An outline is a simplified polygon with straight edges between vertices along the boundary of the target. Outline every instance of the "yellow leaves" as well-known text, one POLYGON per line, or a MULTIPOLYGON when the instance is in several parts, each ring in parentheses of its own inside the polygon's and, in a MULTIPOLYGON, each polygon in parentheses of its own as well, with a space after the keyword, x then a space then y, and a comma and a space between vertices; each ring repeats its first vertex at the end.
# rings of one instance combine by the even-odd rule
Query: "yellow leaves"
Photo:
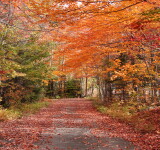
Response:
POLYGON ((62 71, 53 71, 52 74, 58 76, 62 76, 66 74, 62 71))
POLYGON ((120 66, 121 62, 121 60, 119 59, 115 59, 113 62, 115 66, 116 67, 120 66))
POLYGON ((43 83, 46 85, 48 85, 49 81, 47 80, 43 80, 43 83))
POLYGON ((0 81, 0 87, 1 85, 1 81, 3 81, 7 80, 7 76, 4 74, 2 76, 1 74, 0 81))
POLYGON ((11 75, 12 75, 13 79, 15 77, 20 77, 21 76, 22 77, 27 75, 24 73, 13 71, 11 75))
MULTIPOLYGON (((135 83, 139 83, 140 85, 141 81, 139 80, 139 76, 144 77, 149 77, 149 74, 145 72, 148 70, 146 69, 145 64, 141 63, 143 64, 130 65, 132 64, 128 63, 126 64, 118 67, 118 70, 114 69, 109 69, 113 71, 111 78, 112 81, 116 79, 116 78, 120 78, 124 81, 134 81, 135 83)), ((119 60, 116 61, 120 62, 119 60)))
POLYGON ((111 72, 115 70, 114 68, 106 68, 106 72, 105 70, 106 73, 111 72))
POLYGON ((104 70, 99 70, 99 72, 96 72, 98 74, 99 73, 100 76, 105 77, 106 77, 107 74, 112 72, 116 70, 113 68, 106 68, 106 70, 102 71, 104 70))
MULTIPOLYGON (((75 72, 79 75, 81 70, 88 73, 89 75, 93 75, 97 74, 104 75, 110 72, 114 73, 112 79, 119 77, 123 78, 125 80, 136 80, 133 75, 144 75, 144 72, 146 72, 146 65, 143 60, 137 59, 137 55, 144 53, 149 59, 150 50, 147 46, 143 46, 141 38, 138 33, 137 39, 128 39, 129 35, 133 36, 132 34, 134 30, 128 27, 128 25, 140 18, 140 14, 144 11, 150 10, 154 5, 147 2, 138 0, 122 1, 113 1, 112 3, 109 1, 102 2, 92 1, 92 3, 85 1, 78 5, 76 1, 68 1, 70 0, 63 1, 57 0, 53 1, 49 0, 31 0, 31 4, 33 9, 38 15, 42 15, 42 19, 37 23, 53 22, 58 20, 58 25, 64 26, 58 30, 61 32, 50 32, 51 36, 48 36, 49 34, 43 37, 49 40, 56 38, 59 43, 61 43, 60 50, 55 54, 54 59, 60 64, 63 71, 53 71, 52 74, 59 77, 64 76, 70 72, 75 72), (118 59, 121 53, 125 53, 129 56, 136 57, 136 65, 132 65, 127 62, 123 67, 120 59, 118 59), (106 66, 104 61, 108 55, 111 66, 106 66), (146 50, 144 50, 139 52, 140 47, 146 50), (66 22, 64 20, 69 20, 70 23, 66 22), (61 59, 63 56, 63 64, 61 59), (83 69, 86 67, 90 69, 83 69), (123 40, 126 38, 128 40, 123 40), (61 21, 63 20, 63 24, 61 21)), ((160 61, 156 58, 152 63, 157 63, 160 61)))

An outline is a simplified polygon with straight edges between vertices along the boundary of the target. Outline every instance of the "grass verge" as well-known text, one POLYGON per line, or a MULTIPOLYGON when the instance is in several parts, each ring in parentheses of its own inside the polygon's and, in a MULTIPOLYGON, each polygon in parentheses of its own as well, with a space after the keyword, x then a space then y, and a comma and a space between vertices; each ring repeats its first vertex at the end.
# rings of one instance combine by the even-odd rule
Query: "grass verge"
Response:
POLYGON ((95 101, 94 102, 94 106, 95 106, 97 110, 110 116, 113 118, 117 119, 121 122, 123 122, 130 125, 131 126, 137 131, 145 133, 151 132, 160 133, 160 107, 152 108, 154 109, 149 109, 149 107, 147 105, 135 102, 130 102, 126 103, 122 102, 116 102, 108 106, 104 106, 102 103, 95 101))
POLYGON ((16 119, 20 118, 25 115, 33 114, 40 110, 42 108, 48 106, 50 102, 48 101, 41 101, 37 102, 28 104, 20 104, 16 106, 12 107, 8 109, 6 109, 0 108, 0 121, 3 121, 16 119))

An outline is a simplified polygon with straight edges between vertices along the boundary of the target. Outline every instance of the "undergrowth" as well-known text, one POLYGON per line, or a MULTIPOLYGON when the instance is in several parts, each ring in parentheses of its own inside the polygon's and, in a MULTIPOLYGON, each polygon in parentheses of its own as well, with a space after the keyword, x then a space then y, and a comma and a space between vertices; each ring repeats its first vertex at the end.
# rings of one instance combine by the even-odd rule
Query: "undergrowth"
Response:
POLYGON ((7 109, 0 108, 0 121, 11 120, 20 118, 25 115, 32 114, 36 113, 38 110, 49 105, 49 102, 47 101, 41 101, 37 102, 28 104, 20 104, 7 109))
POLYGON ((95 102, 94 100, 94 105, 96 108, 96 109, 102 113, 103 113, 107 114, 113 118, 117 119, 122 122, 126 123, 130 125, 137 131, 144 132, 144 133, 149 132, 155 132, 159 133, 160 131, 160 125, 157 125, 160 120, 160 118, 159 120, 160 115, 157 111, 160 111, 160 109, 153 113, 149 108, 148 106, 142 103, 138 103, 133 101, 126 103, 122 101, 120 102, 116 102, 112 104, 106 106, 102 103, 101 102, 96 100, 95 102), (159 117, 156 116, 159 114, 159 116, 159 117))

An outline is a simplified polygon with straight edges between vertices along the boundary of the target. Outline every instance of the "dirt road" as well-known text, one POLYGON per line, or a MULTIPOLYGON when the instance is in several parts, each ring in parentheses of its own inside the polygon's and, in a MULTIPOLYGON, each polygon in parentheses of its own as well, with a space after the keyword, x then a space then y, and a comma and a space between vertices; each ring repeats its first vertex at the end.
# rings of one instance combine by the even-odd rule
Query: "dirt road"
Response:
POLYGON ((91 150, 132 150, 136 147, 130 142, 121 138, 127 129, 123 128, 121 124, 114 120, 96 111, 93 107, 91 101, 83 99, 61 99, 54 102, 47 108, 42 109, 41 111, 36 114, 17 120, 1 123, 0 124, 0 150, 30 150, 34 149, 45 150, 91 150), (122 134, 122 136, 117 137, 117 134, 122 134))

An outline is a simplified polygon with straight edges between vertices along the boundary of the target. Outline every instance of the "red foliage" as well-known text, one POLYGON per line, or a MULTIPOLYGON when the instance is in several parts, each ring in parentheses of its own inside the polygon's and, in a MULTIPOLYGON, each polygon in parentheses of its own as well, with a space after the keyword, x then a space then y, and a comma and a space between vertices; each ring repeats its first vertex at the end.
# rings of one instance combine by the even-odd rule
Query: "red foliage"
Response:
POLYGON ((143 29, 144 26, 141 21, 137 21, 132 23, 131 22, 130 26, 132 29, 136 29, 139 30, 143 29))
POLYGON ((6 71, 0 70, 0 74, 6 74, 6 71))

